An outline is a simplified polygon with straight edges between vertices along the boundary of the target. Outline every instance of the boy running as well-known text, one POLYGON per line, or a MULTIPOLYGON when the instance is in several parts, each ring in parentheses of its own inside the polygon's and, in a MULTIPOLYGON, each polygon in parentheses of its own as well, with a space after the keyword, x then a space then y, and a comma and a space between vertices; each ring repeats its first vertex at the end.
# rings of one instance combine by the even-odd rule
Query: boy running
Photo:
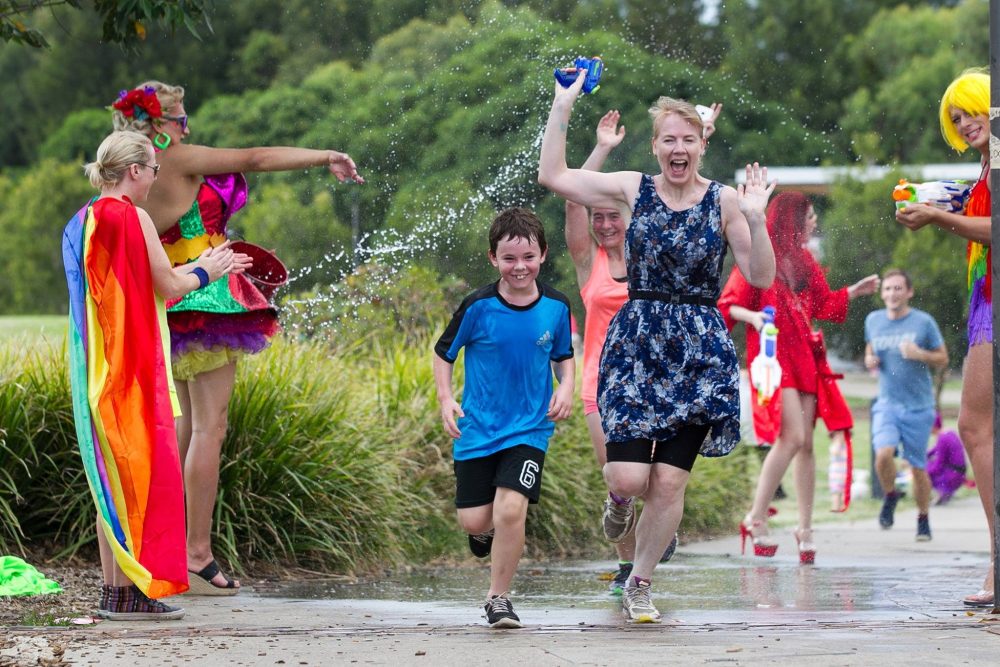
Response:
POLYGON ((575 368, 571 339, 569 302, 563 294, 536 280, 548 248, 540 219, 527 208, 510 208, 496 215, 489 232, 489 260, 500 273, 499 280, 465 297, 435 347, 434 373, 444 430, 455 439, 453 448, 458 522, 468 535, 471 552, 481 559, 491 555, 491 581, 485 605, 487 623, 494 628, 523 627, 506 594, 524 548, 527 505, 538 502, 545 454, 555 421, 569 417, 572 408, 575 368), (454 362, 465 347, 465 381, 461 406, 454 400, 451 383, 454 362), (553 392, 552 370, 560 384, 553 392))

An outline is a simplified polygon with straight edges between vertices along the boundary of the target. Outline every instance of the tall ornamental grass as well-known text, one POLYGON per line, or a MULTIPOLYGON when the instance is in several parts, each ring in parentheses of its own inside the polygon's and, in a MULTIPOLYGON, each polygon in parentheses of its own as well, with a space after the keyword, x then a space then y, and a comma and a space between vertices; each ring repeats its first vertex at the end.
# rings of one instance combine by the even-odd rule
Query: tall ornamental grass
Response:
MULTIPOLYGON (((353 572, 468 557, 467 545, 454 519, 451 443, 441 428, 430 363, 432 336, 372 336, 364 344, 338 346, 279 340, 266 353, 241 361, 224 451, 214 529, 216 554, 242 573, 257 563, 291 564, 330 572, 353 572)), ((43 342, 28 347, 21 343, 0 344, 0 553, 15 553, 40 548, 55 556, 77 552, 84 544, 93 554, 94 510, 83 474, 73 429, 65 345, 43 342)), ((528 549, 532 557, 608 556, 612 551, 599 534, 599 511, 605 493, 579 405, 571 419, 558 425, 546 460, 541 503, 528 511, 528 549)), ((684 532, 706 534, 731 531, 748 501, 756 460, 737 454, 722 460, 698 460, 688 491, 684 532)), ((456 366, 455 387, 461 387, 461 363, 456 366)))

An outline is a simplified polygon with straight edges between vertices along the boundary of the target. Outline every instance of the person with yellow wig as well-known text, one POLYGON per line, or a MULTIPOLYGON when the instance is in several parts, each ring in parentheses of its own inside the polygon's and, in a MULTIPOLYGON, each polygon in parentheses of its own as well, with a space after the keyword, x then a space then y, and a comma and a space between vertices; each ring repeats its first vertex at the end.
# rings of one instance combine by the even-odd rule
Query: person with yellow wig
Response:
MULTIPOLYGON (((951 213, 926 205, 911 205, 896 212, 897 221, 913 231, 931 225, 967 240, 967 282, 969 293, 968 340, 969 346, 963 369, 963 381, 958 425, 961 439, 969 457, 992 537, 995 533, 993 501, 993 441, 992 312, 991 249, 991 194, 989 186, 990 98, 990 76, 980 69, 969 69, 950 83, 941 99, 939 111, 940 128, 946 142, 960 154, 970 147, 979 150, 982 168, 980 177, 972 189, 963 213, 951 213)), ((966 605, 990 607, 994 605, 992 566, 981 591, 963 598, 966 605)))

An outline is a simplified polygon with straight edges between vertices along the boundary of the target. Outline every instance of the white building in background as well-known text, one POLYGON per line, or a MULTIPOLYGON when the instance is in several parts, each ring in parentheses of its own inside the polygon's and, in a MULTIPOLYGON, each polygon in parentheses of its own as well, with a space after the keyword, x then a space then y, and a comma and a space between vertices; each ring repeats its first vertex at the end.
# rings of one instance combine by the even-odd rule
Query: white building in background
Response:
MULTIPOLYGON (((810 194, 828 195, 831 185, 838 181, 847 178, 860 181, 880 180, 893 170, 912 181, 921 182, 940 180, 965 180, 973 182, 979 178, 981 166, 976 162, 950 164, 948 163, 887 166, 883 165, 871 166, 803 167, 768 167, 768 179, 778 181, 777 191, 786 190, 795 190, 810 194)), ((736 184, 745 183, 745 169, 737 169, 734 180, 736 184)))

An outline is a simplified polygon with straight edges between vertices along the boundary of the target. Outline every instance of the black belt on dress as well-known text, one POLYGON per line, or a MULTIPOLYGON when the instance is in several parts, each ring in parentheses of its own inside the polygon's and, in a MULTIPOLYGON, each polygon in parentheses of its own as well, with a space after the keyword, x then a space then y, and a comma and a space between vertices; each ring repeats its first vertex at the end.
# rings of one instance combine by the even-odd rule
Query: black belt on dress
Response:
POLYGON ((674 304, 685 304, 706 306, 713 307, 716 305, 716 299, 699 295, 693 295, 672 293, 653 290, 637 290, 629 289, 628 294, 629 298, 634 300, 639 299, 664 301, 674 304))

